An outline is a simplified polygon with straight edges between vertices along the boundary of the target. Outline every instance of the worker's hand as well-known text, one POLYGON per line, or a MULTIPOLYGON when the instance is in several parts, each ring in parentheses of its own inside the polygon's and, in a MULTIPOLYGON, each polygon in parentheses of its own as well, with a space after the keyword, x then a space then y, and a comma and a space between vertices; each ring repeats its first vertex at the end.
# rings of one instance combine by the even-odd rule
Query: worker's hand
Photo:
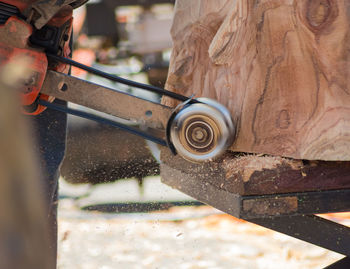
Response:
POLYGON ((30 76, 23 79, 22 86, 21 99, 25 114, 36 115, 44 111, 45 107, 38 104, 38 98, 53 102, 54 98, 39 93, 44 81, 47 69, 51 69, 59 72, 68 73, 69 67, 64 64, 58 63, 48 62, 45 50, 48 49, 32 44, 31 39, 35 35, 39 36, 39 39, 50 32, 44 32, 51 27, 62 30, 62 34, 61 38, 52 39, 57 42, 58 51, 56 53, 62 56, 69 57, 70 53, 69 41, 71 35, 72 21, 72 7, 65 5, 49 22, 48 27, 36 30, 27 22, 17 17, 10 17, 4 25, 0 25, 0 67, 17 58, 25 57, 30 71, 30 76))
MULTIPOLYGON (((60 29, 58 37, 53 39, 57 42, 53 47, 45 48, 50 53, 56 54, 65 57, 70 57, 71 53, 70 43, 70 39, 72 35, 73 8, 69 5, 68 5, 61 8, 53 18, 48 22, 47 27, 45 26, 32 36, 38 34, 40 39, 41 35, 46 36, 48 31, 53 27, 56 29, 60 29)), ((68 65, 61 63, 53 62, 49 60, 47 69, 52 70, 63 73, 68 73, 70 68, 68 65)), ((40 113, 44 111, 47 107, 33 103, 36 104, 35 110, 31 112, 27 112, 27 114, 35 115, 40 113)), ((53 102, 55 98, 40 93, 39 98, 46 101, 53 102)))
MULTIPOLYGON (((59 47, 57 51, 48 51, 51 53, 59 55, 67 58, 71 56, 70 37, 71 39, 72 34, 73 16, 72 18, 73 13, 73 9, 70 5, 66 5, 59 10, 57 14, 48 22, 47 26, 53 27, 60 28, 62 32, 62 38, 56 42, 59 47)), ((69 66, 65 64, 61 63, 51 63, 49 58, 49 65, 48 69, 63 73, 69 73, 69 66)), ((43 29, 46 27, 42 28, 43 29)))
MULTIPOLYGON (((48 64, 46 55, 42 50, 30 48, 28 45, 28 41, 29 37, 32 33, 33 29, 28 23, 16 17, 10 17, 5 24, 0 26, 0 68, 10 62, 20 58, 26 58, 26 61, 30 70, 28 78, 23 78, 22 86, 21 98, 24 108, 29 108, 37 99, 46 74, 48 64)), ((29 113, 37 112, 35 109, 29 113)))

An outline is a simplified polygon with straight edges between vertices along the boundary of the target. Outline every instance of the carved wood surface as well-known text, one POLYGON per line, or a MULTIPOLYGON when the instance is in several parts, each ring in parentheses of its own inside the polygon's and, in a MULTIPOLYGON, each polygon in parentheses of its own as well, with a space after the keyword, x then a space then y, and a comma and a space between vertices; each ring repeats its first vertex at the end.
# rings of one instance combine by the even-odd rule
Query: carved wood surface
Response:
MULTIPOLYGON (((350 1, 338 0, 215 0, 177 0, 172 30, 173 50, 166 89, 187 95, 204 96, 216 99, 228 107, 237 126, 236 140, 231 149, 235 151, 261 153, 314 160, 350 160, 350 123, 349 48, 350 44, 349 15, 350 1)), ((172 100, 166 98, 162 101, 168 105, 175 105, 172 100)))

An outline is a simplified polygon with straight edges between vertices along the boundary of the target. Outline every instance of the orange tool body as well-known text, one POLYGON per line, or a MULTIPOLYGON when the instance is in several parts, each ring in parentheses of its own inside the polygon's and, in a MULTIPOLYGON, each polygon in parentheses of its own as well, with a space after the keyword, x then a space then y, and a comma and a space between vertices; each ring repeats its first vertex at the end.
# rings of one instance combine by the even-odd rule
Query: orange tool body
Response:
POLYGON ((21 100, 24 114, 37 115, 47 108, 37 103, 38 99, 49 101, 54 101, 48 96, 40 93, 41 88, 45 78, 47 70, 53 70, 64 73, 68 72, 67 65, 60 63, 53 64, 48 61, 45 48, 37 44, 41 41, 45 43, 45 37, 49 43, 54 39, 52 35, 58 35, 55 41, 58 48, 57 54, 66 57, 70 55, 69 41, 72 29, 72 7, 68 5, 63 7, 41 29, 36 29, 23 14, 28 7, 36 1, 12 0, 1 0, 0 5, 1 19, 4 23, 0 25, 0 65, 4 65, 17 58, 24 57, 30 60, 28 68, 31 70, 31 77, 24 82, 24 86, 21 93, 21 100))

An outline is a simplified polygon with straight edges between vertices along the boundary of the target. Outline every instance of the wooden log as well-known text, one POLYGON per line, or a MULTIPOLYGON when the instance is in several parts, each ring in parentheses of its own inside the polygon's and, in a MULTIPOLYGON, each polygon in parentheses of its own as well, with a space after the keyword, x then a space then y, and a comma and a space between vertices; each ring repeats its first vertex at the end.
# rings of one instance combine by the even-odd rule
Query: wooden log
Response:
POLYGON ((21 116, 19 102, 16 98, 18 89, 15 84, 21 79, 25 79, 26 70, 26 63, 23 58, 11 63, 0 70, 0 268, 8 268, 19 269, 23 268, 34 269, 42 269, 55 268, 55 257, 50 249, 49 233, 47 223, 47 216, 42 195, 42 190, 44 186, 39 181, 40 175, 35 157, 33 153, 34 145, 30 132, 26 123, 21 116))
MULTIPOLYGON (((172 30, 173 49, 166 89, 189 96, 193 94, 197 97, 204 96, 216 99, 229 108, 237 128, 236 139, 231 149, 236 152, 260 153, 283 156, 299 159, 320 160, 350 160, 350 114, 349 55, 350 19, 348 13, 350 2, 339 0, 264 0, 260 1, 246 0, 217 0, 177 0, 172 30)), ((173 101, 167 98, 163 101, 168 105, 176 105, 173 101)))

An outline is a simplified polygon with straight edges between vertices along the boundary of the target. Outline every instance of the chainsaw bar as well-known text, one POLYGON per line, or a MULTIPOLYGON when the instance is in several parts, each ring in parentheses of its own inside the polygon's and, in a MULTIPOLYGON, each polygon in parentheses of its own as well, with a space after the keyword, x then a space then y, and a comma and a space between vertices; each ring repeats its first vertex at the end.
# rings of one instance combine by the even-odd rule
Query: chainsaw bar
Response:
POLYGON ((157 137, 139 129, 130 126, 113 120, 80 110, 76 109, 69 108, 65 106, 39 99, 38 102, 39 104, 47 107, 48 108, 68 114, 76 116, 90 120, 95 121, 102 124, 107 125, 121 129, 138 136, 153 142, 162 146, 168 146, 167 141, 163 139, 157 137))
POLYGON ((177 153, 187 160, 194 162, 202 162, 214 159, 226 151, 233 142, 235 134, 235 127, 229 112, 224 106, 213 100, 206 98, 194 99, 150 85, 140 83, 112 75, 61 56, 48 54, 49 59, 55 61, 71 65, 112 81, 159 94, 163 96, 167 96, 182 102, 179 106, 173 108, 134 96, 127 93, 112 89, 48 69, 42 88, 41 93, 76 104, 119 118, 126 119, 139 125, 142 129, 137 129, 114 120, 91 113, 62 106, 39 100, 39 104, 60 111, 120 128, 161 145, 169 147, 173 153, 177 153), (158 136, 142 131, 143 127, 149 127, 157 131, 158 136))
POLYGON ((134 123, 161 130, 165 130, 169 118, 172 112, 171 108, 166 106, 133 96, 127 93, 108 88, 55 71, 48 70, 42 88, 41 93, 63 100, 67 101, 124 119, 132 121, 134 123))

